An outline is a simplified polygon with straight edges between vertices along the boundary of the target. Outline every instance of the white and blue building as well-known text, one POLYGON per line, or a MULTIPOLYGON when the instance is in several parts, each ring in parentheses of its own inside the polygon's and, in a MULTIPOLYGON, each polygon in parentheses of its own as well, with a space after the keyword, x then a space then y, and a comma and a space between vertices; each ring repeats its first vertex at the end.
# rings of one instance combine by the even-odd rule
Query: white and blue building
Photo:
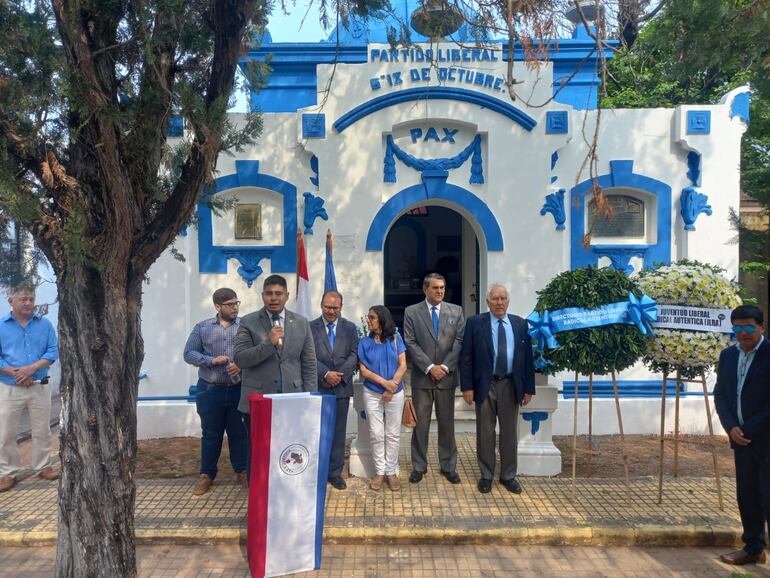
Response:
MULTIPOLYGON (((178 239, 176 246, 186 257, 184 264, 166 253, 152 269, 144 303, 145 377, 140 383, 140 436, 195 435, 199 422, 188 392, 196 371, 181 359, 185 340, 195 322, 212 314, 211 293, 220 286, 235 288, 245 313, 261 308, 260 289, 264 277, 275 272, 296 280, 296 231, 304 233, 313 300, 320 302, 323 286, 326 230, 333 230, 336 278, 344 299, 344 315, 358 323, 370 305, 385 303, 399 320, 405 306, 423 299, 419 282, 426 272, 438 270, 448 278, 447 297, 471 315, 485 311, 485 291, 492 282, 503 282, 511 292, 511 311, 526 317, 536 303, 536 292, 563 270, 590 265, 615 268, 630 273, 648 265, 689 257, 718 265, 737 278, 739 246, 731 243, 730 209, 739 210, 740 139, 748 124, 748 90, 743 88, 727 93, 720 104, 658 109, 597 110, 596 42, 578 26, 572 37, 552 42, 548 60, 529 67, 518 47, 512 55, 504 41, 478 46, 462 27, 448 38, 430 40, 413 31, 414 46, 392 48, 386 39, 389 22, 352 20, 319 43, 272 43, 269 33, 244 59, 269 60, 272 70, 267 87, 251 94, 250 107, 263 113, 264 133, 256 146, 218 160, 215 195, 237 198, 239 204, 260 205, 261 239, 236 239, 234 213, 217 216, 202 204, 198 208, 199 226, 178 239), (595 177, 615 212, 615 220, 597 223, 588 248, 581 243, 592 221, 592 182, 587 159, 595 130, 597 134, 595 177), (506 84, 507 68, 512 58, 516 100, 511 99, 506 84)), ((657 432, 661 379, 639 366, 621 374, 627 432, 657 432)), ((558 394, 567 375, 552 379, 546 416, 538 420, 559 433, 571 432, 572 399, 558 394)), ((706 431, 701 398, 683 402, 683 431, 706 431)), ((597 399, 594 433, 616 431, 614 408, 597 399)), ((402 16, 406 22, 418 3, 405 0, 402 16)), ((531 417, 522 431, 535 431, 531 417)))

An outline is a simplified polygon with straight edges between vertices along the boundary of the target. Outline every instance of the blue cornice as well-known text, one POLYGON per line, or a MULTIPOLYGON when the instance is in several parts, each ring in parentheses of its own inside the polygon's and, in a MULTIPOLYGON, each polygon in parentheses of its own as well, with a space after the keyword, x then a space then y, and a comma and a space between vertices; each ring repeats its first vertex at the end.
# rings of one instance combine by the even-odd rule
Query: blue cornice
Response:
POLYGON ((388 107, 405 102, 425 100, 453 100, 471 103, 494 111, 512 120, 529 132, 538 124, 533 118, 506 102, 479 92, 450 87, 422 87, 399 90, 370 100, 354 108, 343 115, 332 125, 339 134, 359 120, 373 113, 388 107))
POLYGON ((270 64, 301 63, 329 64, 336 63, 366 63, 368 58, 367 45, 363 44, 353 45, 340 45, 323 43, 272 43, 262 45, 255 49, 249 50, 247 58, 241 59, 241 65, 250 60, 264 61, 270 55, 270 64))

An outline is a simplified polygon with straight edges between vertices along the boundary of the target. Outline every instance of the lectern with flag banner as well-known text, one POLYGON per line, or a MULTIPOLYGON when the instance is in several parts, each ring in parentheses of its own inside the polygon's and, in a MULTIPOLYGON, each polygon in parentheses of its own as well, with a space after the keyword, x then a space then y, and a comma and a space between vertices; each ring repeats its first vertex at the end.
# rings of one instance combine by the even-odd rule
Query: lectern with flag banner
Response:
POLYGON ((247 521, 247 547, 250 570, 253 577, 268 577, 313 570, 320 568, 324 510, 329 458, 333 435, 336 406, 334 397, 308 392, 292 394, 249 394, 252 456, 247 521))

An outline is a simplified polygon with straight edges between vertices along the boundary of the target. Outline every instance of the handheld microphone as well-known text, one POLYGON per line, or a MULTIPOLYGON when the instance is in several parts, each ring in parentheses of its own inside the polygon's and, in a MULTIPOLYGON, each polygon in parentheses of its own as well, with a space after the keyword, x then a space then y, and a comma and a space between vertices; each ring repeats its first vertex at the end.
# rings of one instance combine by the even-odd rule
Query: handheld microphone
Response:
MULTIPOLYGON (((278 314, 272 314, 272 323, 274 327, 280 327, 280 315, 278 314)), ((283 339, 281 336, 278 340, 277 344, 278 348, 283 346, 283 339)))

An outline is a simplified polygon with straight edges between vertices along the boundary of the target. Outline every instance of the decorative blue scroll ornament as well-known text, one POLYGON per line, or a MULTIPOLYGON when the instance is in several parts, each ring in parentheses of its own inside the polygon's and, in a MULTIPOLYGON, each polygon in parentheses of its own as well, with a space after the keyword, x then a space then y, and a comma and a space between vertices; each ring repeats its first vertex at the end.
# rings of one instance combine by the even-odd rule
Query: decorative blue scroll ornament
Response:
POLYGON ((328 214, 324 206, 324 199, 309 192, 304 192, 303 196, 305 200, 304 205, 303 223, 305 228, 304 230, 304 234, 313 234, 313 225, 316 219, 320 217, 324 220, 328 220, 328 214))
POLYGON ((554 335, 559 332, 596 327, 614 324, 625 324, 634 325, 644 335, 653 336, 653 330, 651 324, 657 320, 656 301, 645 295, 638 299, 633 293, 629 293, 628 301, 604 305, 594 309, 576 308, 568 308, 540 313, 533 311, 527 318, 530 326, 529 335, 538 342, 538 348, 544 350, 546 346, 550 349, 557 349, 559 345, 554 335))
POLYGON ((536 411, 534 412, 524 412, 521 414, 524 421, 527 421, 531 423, 530 432, 531 430, 531 435, 535 435, 539 430, 541 420, 542 421, 546 421, 548 418, 548 413, 544 411, 536 411))
POLYGON ((688 167, 687 178, 691 181, 691 185, 683 189, 680 198, 680 210, 685 226, 685 230, 690 231, 695 230, 695 222, 700 213, 704 213, 710 217, 712 214, 712 209, 708 202, 708 196, 699 192, 697 186, 700 175, 701 154, 690 150, 687 157, 688 167))
POLYGON ((546 196, 546 200, 540 211, 541 216, 551 213, 556 224, 556 231, 565 230, 566 215, 565 210, 565 189, 560 189, 546 196))
POLYGON ((397 182, 395 161, 394 157, 413 169, 423 172, 431 170, 440 170, 444 171, 460 167, 472 154, 469 184, 484 184, 483 169, 483 162, 481 150, 481 135, 476 135, 472 142, 462 151, 452 158, 420 159, 404 151, 395 144, 391 134, 387 136, 386 151, 384 161, 384 182, 393 183, 397 182))
POLYGON ((252 287, 254 281, 262 274, 263 270, 260 264, 261 260, 271 256, 263 251, 254 251, 246 248, 240 249, 228 249, 222 252, 227 259, 235 259, 239 261, 240 265, 236 272, 245 280, 248 288, 252 287))

